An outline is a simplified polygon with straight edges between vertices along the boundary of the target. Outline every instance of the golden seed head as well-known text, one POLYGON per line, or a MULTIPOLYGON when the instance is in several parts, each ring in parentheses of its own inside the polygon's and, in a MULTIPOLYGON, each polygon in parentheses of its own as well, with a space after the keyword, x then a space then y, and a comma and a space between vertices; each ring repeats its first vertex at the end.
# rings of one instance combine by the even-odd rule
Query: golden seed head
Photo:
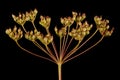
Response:
POLYGON ((12 14, 12 17, 17 24, 18 22, 18 24, 23 26, 25 24, 26 20, 25 19, 25 15, 24 14, 20 14, 20 12, 18 16, 16 16, 12 14))
POLYGON ((84 12, 83 14, 79 13, 78 13, 75 18, 76 23, 79 24, 79 22, 81 22, 86 18, 86 14, 84 12))
POLYGON ((26 22, 27 21, 35 22, 34 21, 35 19, 37 14, 37 10, 35 9, 34 11, 26 12, 25 14, 21 13, 20 12, 18 16, 16 16, 12 14, 12 17, 17 24, 18 22, 18 24, 23 26, 26 22))
POLYGON ((44 45, 46 45, 50 44, 53 40, 53 36, 52 36, 49 34, 47 34, 42 40, 44 45))
POLYGON ((61 24, 62 24, 67 27, 69 27, 74 23, 74 19, 71 17, 63 17, 65 18, 60 18, 61 24))
POLYGON ((14 26, 13 31, 11 28, 7 29, 6 30, 6 34, 8 34, 10 38, 16 41, 22 38, 23 37, 23 33, 20 28, 18 30, 16 26, 14 26))
POLYGON ((62 28, 58 30, 56 26, 54 29, 56 34, 60 37, 62 37, 66 35, 66 29, 67 31, 66 27, 62 27, 62 28))
POLYGON ((113 30, 111 31, 107 30, 109 29, 109 24, 108 26, 109 20, 104 19, 103 21, 102 17, 95 16, 94 19, 98 29, 101 34, 101 35, 106 36, 110 36, 112 34, 113 30))
POLYGON ((48 29, 50 27, 51 19, 50 17, 46 16, 47 17, 41 16, 40 15, 40 19, 39 24, 43 26, 44 28, 48 29))

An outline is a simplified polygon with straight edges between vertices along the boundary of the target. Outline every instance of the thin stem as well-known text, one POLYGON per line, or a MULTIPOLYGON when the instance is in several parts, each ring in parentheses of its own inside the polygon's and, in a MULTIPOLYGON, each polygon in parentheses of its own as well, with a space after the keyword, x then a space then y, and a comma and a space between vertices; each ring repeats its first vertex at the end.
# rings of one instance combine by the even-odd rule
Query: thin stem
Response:
POLYGON ((64 48, 63 53, 64 53, 66 46, 66 45, 68 41, 68 34, 70 30, 70 27, 68 27, 68 31, 66 37, 64 48))
POLYGON ((77 49, 81 41, 79 41, 75 47, 67 54, 63 60, 64 61, 65 60, 72 55, 72 54, 76 49, 76 47, 77 49))
MULTIPOLYGON (((52 46, 54 50, 56 57, 57 61, 58 59, 58 55, 55 44, 54 45, 54 41, 52 41, 52 46)), ((46 32, 49 34, 52 34, 49 32, 49 28, 46 28, 46 32)), ((50 49, 47 51, 51 52, 50 49)), ((48 48, 47 45, 46 47, 48 48)), ((53 54, 53 56, 54 56, 54 55, 53 54)))
POLYGON ((60 37, 60 46, 59 53, 61 53, 61 49, 62 41, 62 37, 60 37))
POLYGON ((35 27, 34 20, 32 23, 35 30, 37 30, 36 25, 35 27))
POLYGON ((96 29, 94 33, 83 43, 81 44, 77 50, 79 49, 85 44, 97 33, 98 29, 96 29))
POLYGON ((35 42, 33 42, 37 47, 43 51, 50 57, 54 60, 55 60, 52 54, 51 56, 51 53, 47 52, 43 47, 39 45, 39 42, 38 44, 35 40, 35 42))
POLYGON ((26 34, 26 32, 27 32, 23 24, 22 27, 26 34))
POLYGON ((63 56, 64 54, 65 56, 65 50, 68 40, 68 34, 70 30, 70 27, 68 27, 68 31, 65 39, 63 42, 64 45, 62 45, 63 49, 62 47, 61 58, 62 60, 63 56))
MULTIPOLYGON (((47 50, 56 62, 57 62, 58 56, 58 55, 54 42, 52 42, 52 45, 55 52, 56 58, 52 53, 52 52, 47 45, 45 45, 47 50)), ((47 35, 48 34, 52 34, 49 32, 49 28, 46 28, 47 35)))
POLYGON ((50 34, 49 28, 45 28, 47 33, 50 34))
POLYGON ((50 61, 54 63, 57 63, 55 61, 50 59, 36 54, 22 47, 18 42, 17 40, 16 42, 17 46, 24 51, 30 53, 30 54, 43 59, 50 61))
POLYGON ((63 55, 61 55, 61 49, 62 45, 61 47, 62 43, 62 37, 60 37, 60 47, 59 51, 60 59, 61 60, 63 55))
POLYGON ((54 41, 53 40, 52 44, 54 51, 57 59, 58 61, 58 54, 56 48, 54 41))
MULTIPOLYGON (((57 61, 58 59, 58 55, 55 44, 54 45, 54 41, 52 41, 52 46, 54 50, 56 57, 57 61)), ((49 28, 46 28, 46 32, 49 34, 52 34, 49 32, 49 28)), ((51 53, 51 51, 49 49, 48 51, 51 53)), ((48 48, 47 45, 46 48, 48 48)), ((54 56, 54 55, 53 54, 53 56, 54 56)))
POLYGON ((82 52, 74 56, 69 59, 67 59, 63 62, 65 63, 79 56, 88 51, 94 47, 98 44, 103 40, 104 36, 102 36, 99 41, 98 41, 93 45, 88 48, 82 52))
POLYGON ((39 44, 37 41, 32 42, 40 49, 44 52, 48 54, 48 52, 40 45, 39 44))
POLYGON ((57 64, 57 59, 55 57, 52 53, 53 53, 46 44, 45 46, 47 50, 51 56, 56 62, 57 64))
MULTIPOLYGON (((64 52, 65 52, 65 54, 68 49, 70 45, 73 40, 73 37, 72 37, 66 48, 64 52)), ((63 57, 64 59, 64 55, 63 53, 63 57)))
MULTIPOLYGON (((67 46, 64 52, 65 52, 65 54, 68 49, 70 45, 74 38, 72 37, 67 46)), ((79 25, 77 23, 76 28, 77 29, 79 25)), ((79 41, 79 43, 80 43, 80 42, 79 41)), ((77 46, 76 45, 76 47, 77 47, 77 46)), ((75 49, 75 48, 74 47, 74 49, 75 49)), ((63 56, 64 58, 64 55, 63 56)))
POLYGON ((64 36, 62 41, 62 39, 61 38, 62 42, 61 45, 62 43, 61 48, 61 50, 59 55, 60 55, 61 58, 63 54, 64 47, 65 43, 64 45, 65 41, 65 37, 67 36, 64 36))

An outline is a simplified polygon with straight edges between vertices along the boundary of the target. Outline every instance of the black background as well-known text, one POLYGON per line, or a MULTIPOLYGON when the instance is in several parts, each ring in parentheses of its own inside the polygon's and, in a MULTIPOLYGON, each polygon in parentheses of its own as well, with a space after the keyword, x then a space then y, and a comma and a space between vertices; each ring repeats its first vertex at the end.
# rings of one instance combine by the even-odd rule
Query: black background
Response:
MULTIPOLYGON (((63 73, 62 72, 63 80, 79 80, 94 79, 96 80, 101 79, 109 79, 113 78, 115 80, 117 80, 115 78, 117 78, 119 69, 118 67, 119 63, 119 56, 118 56, 120 52, 119 49, 120 42, 119 41, 120 35, 119 30, 120 32, 119 17, 120 19, 119 12, 119 6, 118 2, 111 0, 112 1, 98 0, 48 0, 20 0, 12 1, 14 0, 7 1, 4 0, 0 1, 0 56, 1 62, 0 67, 1 65, 1 70, 0 72, 4 78, 14 79, 18 80, 19 78, 23 79, 42 80, 57 80, 57 65, 48 61, 41 59, 38 58, 26 53, 19 48, 17 46, 14 41, 9 38, 5 33, 5 29, 9 28, 9 27, 13 28, 14 25, 18 25, 12 20, 11 14, 18 14, 19 12, 23 12, 27 11, 32 10, 35 8, 37 8, 39 12, 38 14, 47 15, 52 17, 54 22, 51 23, 56 24, 57 24, 59 20, 60 16, 67 16, 71 15, 71 11, 75 11, 83 13, 86 13, 88 20, 92 20, 93 17, 97 15, 100 16, 102 15, 105 19, 106 18, 110 20, 110 25, 115 28, 114 32, 112 36, 104 39, 101 43, 91 50, 77 58, 64 64, 62 69, 63 73)), ((26 46, 30 45, 26 43, 23 43, 24 45, 27 44, 26 46)))

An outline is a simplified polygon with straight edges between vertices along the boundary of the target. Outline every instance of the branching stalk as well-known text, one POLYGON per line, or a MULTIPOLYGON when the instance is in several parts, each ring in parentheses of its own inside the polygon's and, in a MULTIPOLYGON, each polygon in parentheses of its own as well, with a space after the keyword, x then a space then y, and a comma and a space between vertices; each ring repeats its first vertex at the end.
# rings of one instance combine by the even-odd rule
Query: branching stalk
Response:
POLYGON ((21 49, 26 52, 30 53, 30 54, 43 59, 56 63, 56 62, 50 59, 36 54, 22 47, 18 42, 17 40, 16 43, 20 49, 21 49))
POLYGON ((63 63, 65 63, 81 55, 88 51, 94 47, 98 44, 103 40, 104 36, 103 35, 99 41, 98 41, 93 45, 82 52, 70 58, 65 60, 63 63))
POLYGON ((50 55, 53 60, 57 63, 57 60, 53 54, 53 53, 47 45, 46 44, 46 48, 50 55))
POLYGON ((80 43, 79 41, 76 47, 74 47, 74 49, 71 50, 66 56, 63 61, 65 61, 68 58, 75 53, 78 50, 89 41, 97 33, 98 30, 95 30, 95 32, 84 42, 79 46, 80 43), (79 46, 79 47, 78 47, 79 46))
POLYGON ((35 26, 34 22, 32 22, 34 29, 37 30, 36 26, 35 26))
POLYGON ((57 61, 59 59, 58 54, 54 41, 53 40, 52 44, 56 57, 57 61))

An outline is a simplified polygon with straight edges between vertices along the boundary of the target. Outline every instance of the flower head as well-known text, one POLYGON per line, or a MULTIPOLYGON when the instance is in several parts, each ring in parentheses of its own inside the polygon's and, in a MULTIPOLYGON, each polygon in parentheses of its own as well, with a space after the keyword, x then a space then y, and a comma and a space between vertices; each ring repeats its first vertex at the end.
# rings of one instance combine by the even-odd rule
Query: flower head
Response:
POLYGON ((6 34, 10 36, 9 37, 15 41, 16 41, 22 38, 23 37, 23 33, 21 29, 19 28, 18 30, 16 26, 14 26, 13 31, 11 28, 7 29, 6 30, 6 34))
POLYGON ((20 14, 17 16, 16 16, 12 14, 12 17, 17 24, 18 22, 18 24, 23 26, 25 24, 26 20, 25 14, 18 13, 20 14))
POLYGON ((26 21, 31 21, 33 23, 36 17, 38 12, 37 9, 32 10, 34 11, 31 10, 30 12, 26 12, 25 16, 26 14, 26 21))
POLYGON ((48 29, 50 25, 51 21, 51 18, 47 16, 46 17, 42 16, 40 16, 40 19, 39 24, 41 24, 44 28, 48 29))
POLYGON ((18 22, 18 24, 23 26, 26 22, 27 21, 35 22, 34 21, 38 12, 37 9, 34 9, 34 11, 31 10, 30 12, 26 12, 25 14, 21 13, 20 12, 18 16, 16 16, 12 14, 12 17, 17 24, 18 22))
POLYGON ((95 22, 97 26, 97 28, 102 36, 111 36, 111 35, 113 32, 114 28, 113 27, 110 31, 109 28, 109 24, 108 26, 109 20, 104 19, 103 21, 102 17, 95 16, 94 19, 95 22))
POLYGON ((85 36, 89 34, 89 32, 91 29, 93 25, 90 25, 86 22, 82 23, 84 24, 80 23, 79 22, 79 27, 75 29, 71 29, 73 30, 70 32, 69 31, 69 35, 75 39, 76 40, 82 41, 82 40, 85 36))
POLYGON ((80 22, 81 22, 86 18, 86 14, 84 12, 83 14, 75 12, 72 12, 73 18, 77 24, 80 22))
POLYGON ((74 23, 74 19, 71 17, 63 17, 65 18, 60 18, 61 23, 65 26, 68 27, 69 27, 74 23))
POLYGON ((60 37, 62 37, 66 35, 67 33, 66 34, 67 28, 66 27, 62 27, 59 31, 56 26, 54 29, 56 34, 60 37))
POLYGON ((53 36, 50 35, 50 34, 46 34, 48 35, 44 36, 43 40, 42 40, 44 44, 45 45, 46 45, 50 44, 53 40, 53 36))
POLYGON ((25 37, 27 39, 31 41, 35 41, 37 39, 39 39, 37 38, 41 36, 41 32, 36 30, 36 28, 34 31, 30 31, 26 32, 25 37))

